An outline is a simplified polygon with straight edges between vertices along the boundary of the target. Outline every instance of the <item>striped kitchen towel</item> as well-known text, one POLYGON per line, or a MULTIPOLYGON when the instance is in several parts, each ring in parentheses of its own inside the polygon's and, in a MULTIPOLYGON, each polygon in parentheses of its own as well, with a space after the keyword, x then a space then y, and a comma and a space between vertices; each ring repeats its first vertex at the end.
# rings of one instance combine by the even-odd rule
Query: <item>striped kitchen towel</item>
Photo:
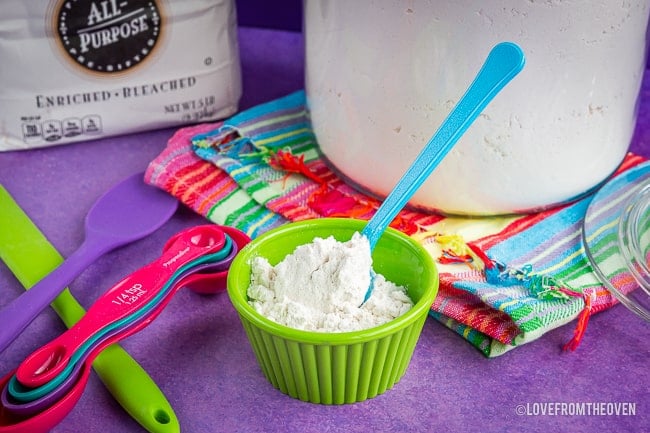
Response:
MULTIPOLYGON (((581 223, 591 198, 587 197, 574 203, 539 213, 519 216, 480 218, 451 218, 404 209, 391 225, 419 240, 433 255, 440 267, 440 291, 431 309, 431 316, 455 331, 489 357, 498 356, 515 347, 534 340, 550 330, 576 320, 574 332, 569 331, 566 348, 574 349, 582 337, 589 315, 603 310, 615 304, 616 300, 603 286, 592 272, 582 246, 580 234, 581 223)), ((369 219, 379 205, 378 201, 352 188, 329 169, 318 153, 317 143, 309 121, 304 92, 300 91, 242 112, 220 123, 196 125, 178 130, 169 141, 165 150, 150 163, 145 175, 147 182, 169 192, 195 211, 216 223, 234 226, 254 237, 272 228, 290 221, 333 216, 369 219)), ((645 161, 640 157, 629 154, 618 171, 628 173, 645 161)))

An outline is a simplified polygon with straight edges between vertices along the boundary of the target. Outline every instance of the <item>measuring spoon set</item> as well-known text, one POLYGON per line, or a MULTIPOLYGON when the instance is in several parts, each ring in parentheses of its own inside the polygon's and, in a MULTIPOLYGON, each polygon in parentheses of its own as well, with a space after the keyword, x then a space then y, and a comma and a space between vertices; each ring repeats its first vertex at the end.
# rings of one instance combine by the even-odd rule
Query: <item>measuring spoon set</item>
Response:
POLYGON ((65 332, 27 357, 18 368, 0 379, 0 433, 30 432, 35 433, 48 431, 60 422, 72 409, 82 395, 90 373, 92 361, 104 348, 141 330, 157 317, 180 288, 185 287, 202 294, 216 293, 225 290, 228 268, 239 250, 250 241, 247 235, 234 228, 215 225, 201 225, 181 231, 167 241, 159 258, 124 278, 101 296, 78 322, 65 332))

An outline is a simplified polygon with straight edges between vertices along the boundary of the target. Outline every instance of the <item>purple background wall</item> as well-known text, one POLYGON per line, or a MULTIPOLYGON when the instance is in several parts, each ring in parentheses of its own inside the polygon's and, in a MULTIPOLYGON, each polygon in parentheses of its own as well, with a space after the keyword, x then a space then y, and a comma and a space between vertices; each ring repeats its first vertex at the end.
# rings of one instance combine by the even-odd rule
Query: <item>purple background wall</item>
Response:
POLYGON ((302 0, 236 0, 237 11, 238 15, 238 22, 240 26, 267 28, 295 31, 301 31, 302 25, 302 0))

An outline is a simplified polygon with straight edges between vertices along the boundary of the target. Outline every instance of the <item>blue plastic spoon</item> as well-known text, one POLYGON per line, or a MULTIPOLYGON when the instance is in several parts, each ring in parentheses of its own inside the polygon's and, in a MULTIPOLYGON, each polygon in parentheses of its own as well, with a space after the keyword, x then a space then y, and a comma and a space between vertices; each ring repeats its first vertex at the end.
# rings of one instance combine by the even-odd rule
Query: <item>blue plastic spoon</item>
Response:
MULTIPOLYGON (((382 234, 398 213, 451 149, 487 105, 498 93, 506 85, 521 71, 525 63, 524 54, 518 45, 510 42, 502 42, 493 47, 483 65, 463 96, 401 178, 363 230, 361 234, 368 238, 372 252, 382 234)), ((371 275, 371 281, 363 302, 364 304, 370 296, 374 287, 374 275, 371 275)))

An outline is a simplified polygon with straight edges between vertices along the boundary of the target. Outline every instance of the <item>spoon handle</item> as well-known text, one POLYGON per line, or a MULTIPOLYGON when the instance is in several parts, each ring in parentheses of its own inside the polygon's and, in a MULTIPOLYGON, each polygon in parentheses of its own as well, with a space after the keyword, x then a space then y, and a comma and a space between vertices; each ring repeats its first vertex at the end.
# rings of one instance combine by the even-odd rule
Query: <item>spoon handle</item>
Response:
POLYGON ((435 168, 452 148, 455 143, 469 127, 485 107, 508 82, 524 67, 524 56, 520 48, 515 44, 508 42, 498 43, 492 50, 474 80, 461 99, 417 157, 411 166, 402 177, 363 230, 363 234, 369 239, 371 251, 385 229, 435 168))
POLYGON ((78 249, 72 254, 59 266, 37 283, 28 291, 23 293, 0 310, 0 322, 2 326, 0 330, 0 352, 4 351, 27 326, 33 321, 35 317, 49 305, 63 290, 72 281, 85 269, 99 257, 114 247, 113 245, 108 245, 99 238, 87 237, 78 249))

